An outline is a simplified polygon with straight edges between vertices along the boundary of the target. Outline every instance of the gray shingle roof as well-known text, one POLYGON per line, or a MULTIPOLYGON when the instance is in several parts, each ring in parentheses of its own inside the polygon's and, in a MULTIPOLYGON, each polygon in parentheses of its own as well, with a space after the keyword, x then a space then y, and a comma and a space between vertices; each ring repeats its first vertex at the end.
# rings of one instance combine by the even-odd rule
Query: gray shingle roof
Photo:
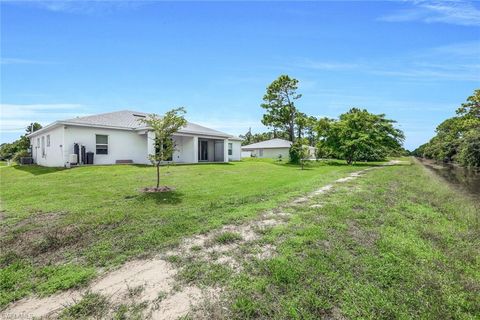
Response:
MULTIPOLYGON (((83 125, 116 127, 128 129, 138 129, 147 128, 140 120, 148 116, 147 113, 125 110, 113 112, 69 119, 62 121, 64 122, 83 125)), ((205 127, 191 122, 187 122, 187 125, 178 131, 181 133, 202 134, 206 135, 226 137, 232 137, 229 134, 205 127)))
POLYGON ((243 150, 266 149, 275 148, 290 148, 292 142, 287 140, 276 138, 274 139, 268 140, 243 146, 240 148, 243 150))
POLYGON ((129 128, 134 129, 142 126, 142 123, 138 120, 148 115, 144 113, 126 110, 114 112, 99 114, 89 116, 79 117, 63 120, 63 121, 71 123, 76 123, 86 125, 95 125, 117 127, 129 128))

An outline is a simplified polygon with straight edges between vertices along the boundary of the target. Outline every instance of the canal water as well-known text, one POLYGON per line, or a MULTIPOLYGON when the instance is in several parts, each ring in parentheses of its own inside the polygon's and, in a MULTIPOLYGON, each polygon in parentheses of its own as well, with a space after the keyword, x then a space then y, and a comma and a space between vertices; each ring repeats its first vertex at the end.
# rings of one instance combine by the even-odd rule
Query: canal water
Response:
POLYGON ((458 188, 469 194, 480 201, 480 170, 469 169, 452 164, 440 164, 431 160, 419 159, 419 160, 423 165, 443 178, 449 183, 453 184, 458 188))

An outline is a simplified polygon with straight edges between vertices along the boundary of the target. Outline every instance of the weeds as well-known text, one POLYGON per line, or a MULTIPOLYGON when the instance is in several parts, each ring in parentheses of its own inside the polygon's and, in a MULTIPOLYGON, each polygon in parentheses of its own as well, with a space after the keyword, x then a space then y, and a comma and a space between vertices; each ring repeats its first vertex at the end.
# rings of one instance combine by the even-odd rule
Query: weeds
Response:
POLYGON ((70 319, 93 318, 98 319, 103 318, 108 310, 109 304, 108 299, 104 296, 100 294, 96 293, 86 293, 79 302, 64 309, 60 316, 60 319, 70 319))
POLYGON ((242 239, 242 237, 240 234, 233 232, 224 232, 218 235, 214 238, 214 242, 224 245, 224 244, 228 244, 243 240, 242 239))
POLYGON ((140 295, 144 290, 145 289, 144 285, 137 285, 139 286, 131 287, 128 286, 128 295, 130 299, 134 299, 140 295))

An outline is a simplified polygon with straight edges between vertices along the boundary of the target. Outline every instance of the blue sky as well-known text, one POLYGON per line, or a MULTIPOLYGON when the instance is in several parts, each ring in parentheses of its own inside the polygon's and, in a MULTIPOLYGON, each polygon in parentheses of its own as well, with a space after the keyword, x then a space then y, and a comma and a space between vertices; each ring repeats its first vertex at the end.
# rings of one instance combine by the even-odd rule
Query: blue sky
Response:
POLYGON ((281 74, 287 74, 300 80, 299 92, 303 94, 296 107, 310 115, 335 117, 353 107, 361 107, 396 120, 407 136, 405 146, 411 149, 432 138, 436 125, 454 114, 455 109, 480 85, 480 3, 464 1, 317 2, 154 2, 8 1, 1 1, 1 142, 14 140, 21 134, 25 125, 32 121, 47 124, 55 120, 124 109, 160 113, 177 106, 186 106, 188 120, 234 134, 245 133, 251 126, 253 132, 265 131, 260 121, 263 111, 260 106, 266 86, 281 74))

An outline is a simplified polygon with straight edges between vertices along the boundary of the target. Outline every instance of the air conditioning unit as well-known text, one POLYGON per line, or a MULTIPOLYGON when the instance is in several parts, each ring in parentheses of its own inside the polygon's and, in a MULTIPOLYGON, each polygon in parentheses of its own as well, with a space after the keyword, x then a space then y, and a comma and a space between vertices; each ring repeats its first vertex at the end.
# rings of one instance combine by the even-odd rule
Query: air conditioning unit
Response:
POLYGON ((72 164, 77 164, 78 162, 78 158, 77 154, 70 154, 69 157, 69 163, 72 164))

